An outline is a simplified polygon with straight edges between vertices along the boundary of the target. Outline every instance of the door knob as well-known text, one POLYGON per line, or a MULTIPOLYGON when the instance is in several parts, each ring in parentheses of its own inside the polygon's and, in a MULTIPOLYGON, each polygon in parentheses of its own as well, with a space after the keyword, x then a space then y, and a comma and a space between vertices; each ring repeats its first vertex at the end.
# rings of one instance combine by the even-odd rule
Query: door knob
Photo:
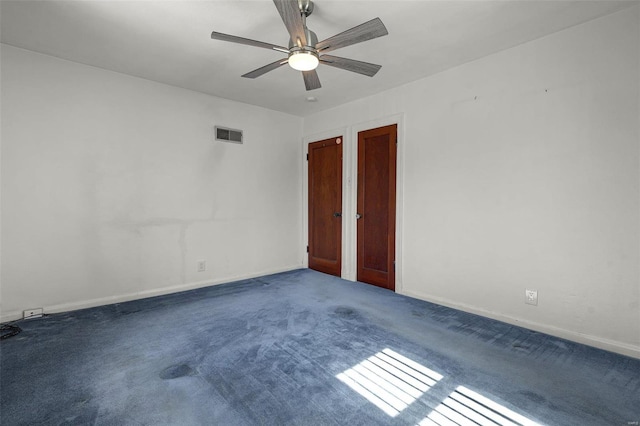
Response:
POLYGON ((342 213, 340 212, 336 212, 332 215, 335 217, 341 217, 342 215, 342 213))
POLYGON ((356 219, 361 219, 362 216, 358 213, 356 213, 356 219))

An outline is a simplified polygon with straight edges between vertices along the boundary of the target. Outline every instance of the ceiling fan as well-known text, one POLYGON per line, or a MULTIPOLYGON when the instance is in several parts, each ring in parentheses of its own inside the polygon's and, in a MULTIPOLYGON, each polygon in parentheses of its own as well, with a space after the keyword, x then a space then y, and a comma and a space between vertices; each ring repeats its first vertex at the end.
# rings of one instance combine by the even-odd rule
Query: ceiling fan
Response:
POLYGON ((389 33, 380 19, 376 18, 331 37, 318 42, 316 34, 307 28, 306 19, 313 11, 314 5, 311 0, 273 0, 276 7, 290 35, 289 48, 236 36, 215 32, 210 35, 212 39, 226 41, 274 50, 279 52, 286 53, 288 57, 256 69, 241 76, 247 78, 256 78, 287 63, 293 68, 302 72, 307 91, 322 87, 316 69, 320 63, 372 77, 380 70, 380 65, 325 54, 337 49, 383 36, 389 33))

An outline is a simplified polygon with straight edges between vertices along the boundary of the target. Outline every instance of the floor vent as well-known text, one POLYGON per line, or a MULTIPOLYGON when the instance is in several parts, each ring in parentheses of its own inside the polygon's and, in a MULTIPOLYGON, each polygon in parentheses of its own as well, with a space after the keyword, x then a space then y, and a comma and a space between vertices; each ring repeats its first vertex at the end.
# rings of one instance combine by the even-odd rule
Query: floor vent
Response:
POLYGON ((216 140, 221 141, 242 144, 243 142, 243 133, 241 130, 231 129, 219 126, 215 126, 215 134, 216 140))

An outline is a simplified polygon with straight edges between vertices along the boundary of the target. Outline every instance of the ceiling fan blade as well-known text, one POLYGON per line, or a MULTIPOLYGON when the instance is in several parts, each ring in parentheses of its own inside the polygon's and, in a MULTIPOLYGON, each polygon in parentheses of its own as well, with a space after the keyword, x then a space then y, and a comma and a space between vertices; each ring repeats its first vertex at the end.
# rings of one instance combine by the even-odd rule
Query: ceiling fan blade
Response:
POLYGON ((302 72, 305 84, 306 90, 308 91, 316 89, 321 88, 321 84, 317 73, 315 69, 311 71, 304 71, 302 72))
POLYGON ((213 31, 211 35, 212 39, 231 42, 242 44, 274 50, 281 51, 286 53, 290 50, 284 47, 271 44, 254 40, 236 36, 221 33, 213 31))
POLYGON ((285 58, 259 68, 243 75, 242 77, 254 79, 266 73, 276 69, 283 65, 288 63, 288 60, 285 58))
POLYGON ((374 64, 330 55, 322 55, 320 58, 320 62, 327 65, 353 72, 372 77, 381 69, 381 65, 374 64))
POLYGON ((317 43, 316 49, 321 52, 327 52, 358 43, 386 35, 388 34, 387 29, 379 18, 375 18, 358 26, 354 27, 334 36, 317 43))
POLYGON ((306 34, 298 0, 273 0, 274 3, 292 39, 300 47, 307 45, 306 34))

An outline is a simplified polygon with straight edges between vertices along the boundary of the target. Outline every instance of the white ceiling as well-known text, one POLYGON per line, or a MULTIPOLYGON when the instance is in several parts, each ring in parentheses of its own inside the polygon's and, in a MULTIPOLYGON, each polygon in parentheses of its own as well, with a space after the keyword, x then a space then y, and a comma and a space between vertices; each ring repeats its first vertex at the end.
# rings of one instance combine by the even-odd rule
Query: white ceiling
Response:
POLYGON ((288 35, 272 0, 238 1, 215 0, 205 1, 110 1, 80 0, 14 1, 2 0, 0 4, 1 42, 7 44, 102 68, 296 115, 304 116, 382 91, 622 9, 638 1, 527 1, 515 0, 485 1, 379 0, 357 1, 316 0, 314 13, 307 19, 307 25, 322 40, 376 17, 381 17, 390 35, 331 52, 336 55, 382 65, 382 69, 372 78, 322 65, 317 69, 323 87, 307 93, 300 73, 288 67, 282 67, 254 80, 241 78, 242 74, 286 56, 275 51, 209 39, 212 30, 280 45, 288 45, 288 35), (315 96, 319 101, 312 103, 306 101, 307 96, 315 96))

